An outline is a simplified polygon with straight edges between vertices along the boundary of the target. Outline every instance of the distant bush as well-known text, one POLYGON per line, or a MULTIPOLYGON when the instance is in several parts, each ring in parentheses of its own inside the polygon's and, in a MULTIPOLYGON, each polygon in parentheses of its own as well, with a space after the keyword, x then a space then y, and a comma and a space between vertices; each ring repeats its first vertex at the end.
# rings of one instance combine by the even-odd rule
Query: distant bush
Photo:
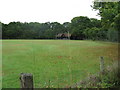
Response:
POLYGON ((89 28, 85 29, 83 33, 85 34, 86 38, 86 39, 97 40, 104 40, 108 38, 106 36, 107 30, 104 30, 100 28, 94 27, 93 28, 89 28))

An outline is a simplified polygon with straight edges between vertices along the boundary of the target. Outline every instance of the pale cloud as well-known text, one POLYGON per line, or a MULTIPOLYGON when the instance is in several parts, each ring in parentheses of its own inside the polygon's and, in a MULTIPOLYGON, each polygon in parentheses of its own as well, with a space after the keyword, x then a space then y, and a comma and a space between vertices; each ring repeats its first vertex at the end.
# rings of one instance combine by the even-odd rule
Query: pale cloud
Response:
POLYGON ((49 22, 54 22, 56 21, 61 23, 66 22, 70 22, 70 21, 73 17, 80 16, 88 16, 90 18, 96 18, 100 19, 100 17, 96 16, 98 11, 92 11, 92 8, 89 6, 92 5, 92 0, 1 0, 0 3, 0 21, 4 23, 8 23, 13 21, 28 22, 46 22, 51 21, 49 22))

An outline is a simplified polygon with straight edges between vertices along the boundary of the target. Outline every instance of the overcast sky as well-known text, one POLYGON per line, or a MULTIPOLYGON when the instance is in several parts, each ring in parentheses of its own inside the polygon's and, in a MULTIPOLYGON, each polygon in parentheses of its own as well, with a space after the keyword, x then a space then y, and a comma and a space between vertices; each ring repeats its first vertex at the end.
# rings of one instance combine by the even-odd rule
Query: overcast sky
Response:
POLYGON ((60 23, 66 22, 70 22, 73 17, 80 16, 88 16, 90 18, 96 18, 100 19, 100 17, 96 16, 98 11, 93 11, 91 7, 89 6, 92 5, 92 0, 1 0, 0 3, 0 20, 2 23, 6 23, 6 24, 13 21, 28 22, 38 22, 42 23, 47 22, 56 22, 56 21, 60 23))

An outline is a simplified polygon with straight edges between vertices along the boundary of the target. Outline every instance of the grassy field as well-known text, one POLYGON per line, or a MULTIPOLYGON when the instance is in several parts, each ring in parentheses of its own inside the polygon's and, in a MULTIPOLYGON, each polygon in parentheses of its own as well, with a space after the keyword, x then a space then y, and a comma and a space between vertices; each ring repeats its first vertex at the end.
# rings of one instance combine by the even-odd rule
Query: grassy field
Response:
POLYGON ((117 60, 118 54, 118 50, 117 43, 91 41, 67 40, 3 40, 2 43, 2 60, 3 74, 2 72, 3 78, 3 88, 18 88, 20 87, 20 83, 19 79, 20 73, 32 73, 34 77, 34 85, 36 88, 39 87, 67 87, 76 83, 85 78, 91 74, 93 74, 99 71, 99 62, 100 62, 99 58, 100 56, 104 56, 105 60, 105 64, 106 66, 112 63, 113 60, 117 60))

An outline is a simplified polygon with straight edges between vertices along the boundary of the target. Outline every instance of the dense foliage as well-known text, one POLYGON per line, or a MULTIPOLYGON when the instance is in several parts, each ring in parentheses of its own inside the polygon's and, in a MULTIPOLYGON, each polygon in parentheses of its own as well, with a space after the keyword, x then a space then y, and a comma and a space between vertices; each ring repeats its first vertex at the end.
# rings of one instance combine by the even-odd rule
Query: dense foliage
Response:
POLYGON ((60 33, 65 33, 69 31, 71 34, 71 39, 76 39, 80 40, 84 39, 101 40, 118 41, 118 36, 120 29, 120 11, 119 13, 120 7, 120 3, 118 2, 94 2, 93 6, 92 6, 94 10, 99 10, 99 14, 101 18, 101 20, 98 20, 94 18, 90 18, 83 16, 75 17, 70 21, 72 22, 66 22, 62 24, 61 24, 57 22, 48 22, 44 23, 32 22, 30 23, 12 22, 8 24, 3 24, 2 22, 2 38, 5 39, 53 39, 57 38, 55 36, 60 33))
POLYGON ((119 41, 119 37, 118 36, 120 33, 120 2, 94 2, 93 9, 98 10, 99 10, 99 13, 98 13, 101 17, 101 26, 102 24, 101 30, 104 30, 102 31, 107 32, 105 33, 106 39, 107 39, 111 41, 119 41))
POLYGON ((99 20, 91 18, 90 20, 88 17, 80 16, 78 17, 76 17, 71 20, 71 22, 66 22, 62 24, 61 24, 57 22, 53 22, 39 23, 35 22, 27 23, 16 22, 12 22, 8 24, 3 24, 2 22, 2 27, 3 39, 53 39, 57 38, 55 36, 60 33, 65 33, 69 31, 72 34, 71 39, 86 39, 86 37, 84 33, 82 33, 86 30, 85 29, 90 28, 99 27, 97 28, 101 27, 100 23, 101 24, 99 20))

